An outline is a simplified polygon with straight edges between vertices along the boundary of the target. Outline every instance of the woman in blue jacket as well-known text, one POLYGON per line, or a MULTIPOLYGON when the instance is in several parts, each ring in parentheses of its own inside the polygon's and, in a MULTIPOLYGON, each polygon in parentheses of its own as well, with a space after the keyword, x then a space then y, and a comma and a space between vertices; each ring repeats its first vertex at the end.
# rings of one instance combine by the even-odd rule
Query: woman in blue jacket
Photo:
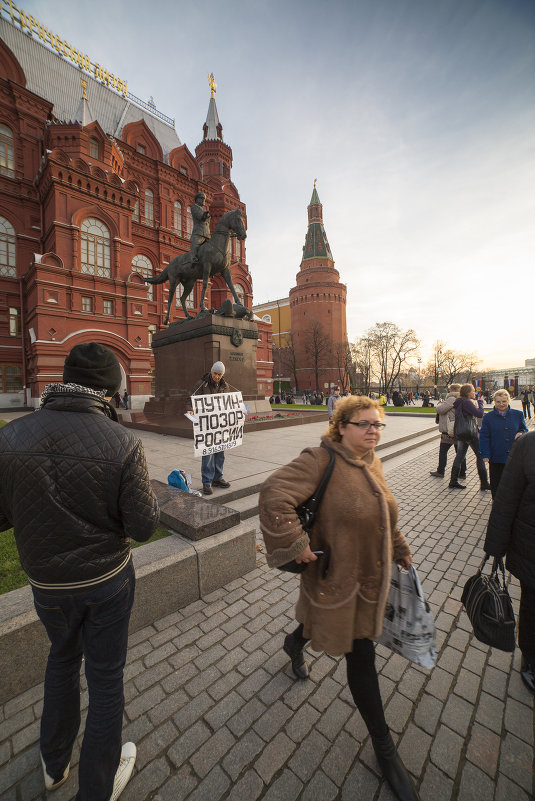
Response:
POLYGON ((494 409, 484 415, 480 435, 480 450, 483 460, 489 464, 490 482, 492 497, 494 499, 511 448, 515 440, 522 434, 528 431, 522 412, 510 408, 510 396, 507 390, 501 389, 494 393, 494 409))

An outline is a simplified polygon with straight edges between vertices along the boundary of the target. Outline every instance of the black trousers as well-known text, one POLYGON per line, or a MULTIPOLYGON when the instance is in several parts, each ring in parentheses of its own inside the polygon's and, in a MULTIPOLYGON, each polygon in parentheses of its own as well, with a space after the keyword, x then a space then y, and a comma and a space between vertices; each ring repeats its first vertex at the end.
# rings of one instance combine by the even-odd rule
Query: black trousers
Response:
MULTIPOLYGON (((453 443, 441 441, 439 448, 439 461, 438 465, 437 472, 444 474, 445 472, 447 461, 447 454, 453 443)), ((460 471, 464 476, 466 473, 466 459, 464 459, 461 465, 460 471)), ((457 443, 454 444, 455 450, 457 452, 457 443)))
MULTIPOLYGON (((346 661, 348 685, 353 698, 372 738, 382 738, 386 736, 389 730, 385 718, 375 664, 375 647, 373 641, 368 639, 355 639, 353 643, 353 648, 351 652, 345 654, 346 661)), ((303 625, 300 623, 294 634, 295 640, 300 639, 304 645, 308 640, 303 637, 303 625)))
POLYGON ((535 590, 521 581, 521 596, 519 609, 518 626, 518 641, 519 647, 526 662, 535 667, 535 590))
POLYGON ((495 498, 502 475, 505 467, 505 463, 499 463, 489 462, 489 478, 491 490, 492 498, 493 500, 495 498))

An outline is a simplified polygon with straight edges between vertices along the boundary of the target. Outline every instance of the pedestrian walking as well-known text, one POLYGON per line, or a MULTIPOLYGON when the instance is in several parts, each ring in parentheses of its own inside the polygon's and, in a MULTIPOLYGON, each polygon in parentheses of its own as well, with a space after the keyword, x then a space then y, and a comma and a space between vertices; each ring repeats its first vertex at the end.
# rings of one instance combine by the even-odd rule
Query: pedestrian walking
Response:
POLYGON ((522 409, 524 417, 531 420, 531 415, 530 406, 531 408, 530 392, 529 387, 526 387, 522 393, 521 397, 522 405, 522 409))
POLYGON ((485 553, 495 557, 506 557, 506 568, 520 581, 521 593, 518 620, 518 644, 522 654, 521 677, 528 690, 535 695, 535 432, 529 432, 515 442, 503 472, 490 515, 484 547, 485 553))
POLYGON ((528 431, 522 412, 510 408, 510 396, 507 390, 501 389, 494 393, 494 409, 484 414, 479 438, 480 444, 480 450, 483 461, 489 465, 489 475, 492 498, 495 498, 502 474, 514 441, 520 436, 528 431))
POLYGON ((123 670, 126 658, 129 620, 134 597, 135 577, 131 554, 131 540, 148 541, 158 524, 159 510, 150 483, 142 445, 133 433, 120 425, 114 408, 104 399, 115 394, 122 377, 116 356, 102 345, 93 342, 75 346, 66 358, 62 383, 48 385, 42 393, 40 411, 7 424, 0 432, 0 531, 13 527, 21 564, 29 579, 37 613, 44 626, 51 644, 46 670, 40 732, 40 752, 46 790, 59 788, 69 775, 72 752, 80 724, 80 669, 83 657, 89 693, 89 704, 78 769, 78 791, 75 801, 107 801, 118 798, 134 768, 136 749, 131 741, 120 748, 124 705, 123 670))
POLYGON ((385 719, 375 664, 374 639, 381 634, 393 560, 407 570, 413 562, 409 545, 397 527, 397 505, 385 481, 381 463, 373 451, 381 436, 383 411, 378 402, 367 397, 352 396, 337 403, 331 423, 319 447, 306 449, 294 460, 271 475, 262 487, 259 503, 260 524, 268 554, 268 564, 275 567, 294 559, 306 565, 301 577, 300 593, 296 609, 297 629, 285 638, 283 649, 290 657, 293 671, 297 678, 305 679, 310 675, 302 650, 309 640, 314 651, 325 651, 334 656, 345 655, 349 689, 371 735, 373 747, 382 771, 397 798, 403 801, 416 801, 418 796, 397 753, 385 719), (316 523, 309 538, 302 527, 295 509, 315 492, 330 461, 330 451, 335 452, 335 465, 319 507, 316 523))
POLYGON ((340 392, 339 387, 334 386, 331 394, 328 399, 328 407, 329 421, 331 421, 333 416, 334 410, 338 401, 340 400, 340 392))
POLYGON ((129 406, 129 396, 127 390, 125 389, 122 400, 125 410, 128 410, 129 406))
MULTIPOLYGON (((481 491, 490 490, 485 463, 481 456, 479 448, 479 436, 476 428, 472 440, 459 440, 456 436, 457 450, 451 473, 449 488, 466 489, 465 485, 460 484, 458 480, 462 462, 465 458, 469 446, 475 454, 481 491)), ((484 403, 482 399, 475 401, 475 389, 473 385, 468 383, 462 385, 460 389, 460 396, 455 400, 453 405, 455 410, 456 419, 463 415, 480 419, 484 416, 484 403)))
MULTIPOLYGON (((439 416, 439 431, 441 435, 439 450, 438 468, 430 473, 433 477, 444 478, 447 461, 447 454, 452 445, 458 450, 453 435, 453 429, 455 418, 454 402, 459 396, 461 385, 457 383, 454 383, 449 386, 448 393, 444 401, 437 404, 437 412, 439 416)), ((466 478, 466 459, 464 459, 460 468, 459 478, 466 478)))

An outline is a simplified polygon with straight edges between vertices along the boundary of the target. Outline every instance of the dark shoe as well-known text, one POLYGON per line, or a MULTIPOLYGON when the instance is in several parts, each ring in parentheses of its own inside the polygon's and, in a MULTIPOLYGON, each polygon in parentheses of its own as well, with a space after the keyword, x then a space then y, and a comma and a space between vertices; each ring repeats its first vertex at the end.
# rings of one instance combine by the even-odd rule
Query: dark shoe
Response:
POLYGON ((459 468, 452 467, 450 480, 449 484, 449 488, 461 489, 465 489, 466 487, 465 485, 461 485, 458 481, 460 470, 459 468))
POLYGON ((210 484, 203 484, 203 494, 208 495, 212 495, 213 493, 212 488, 210 484))
POLYGON ((466 486, 461 484, 457 481, 453 482, 450 481, 449 486, 449 488, 462 489, 466 489, 466 486))
POLYGON ((291 658, 292 669, 295 676, 300 679, 306 679, 309 675, 309 670, 303 655, 303 643, 298 641, 293 634, 288 634, 285 638, 283 648, 284 652, 291 658))
POLYGON ((220 480, 215 480, 211 483, 213 487, 226 488, 230 487, 230 483, 222 479, 220 480))
POLYGON ((487 474, 486 470, 480 470, 482 471, 478 471, 478 473, 480 480, 480 490, 483 491, 489 490, 491 489, 490 485, 488 481, 487 474))
POLYGON ((431 472, 430 473, 431 476, 443 478, 444 476, 444 472, 440 472, 439 470, 431 472))
POLYGON ((389 734, 382 738, 372 738, 372 744, 380 767, 383 775, 390 786, 394 794, 399 801, 420 801, 419 796, 407 772, 396 751, 391 735, 389 734))
POLYGON ((535 695, 535 665, 527 663, 523 658, 522 660, 521 673, 521 677, 525 685, 531 693, 535 695))

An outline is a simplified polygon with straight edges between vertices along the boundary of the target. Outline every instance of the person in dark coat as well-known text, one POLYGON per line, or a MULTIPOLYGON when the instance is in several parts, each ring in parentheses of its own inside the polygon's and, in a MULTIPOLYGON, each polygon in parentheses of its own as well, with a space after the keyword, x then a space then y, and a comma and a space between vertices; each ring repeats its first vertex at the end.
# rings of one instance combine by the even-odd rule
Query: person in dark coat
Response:
MULTIPOLYGON (((457 450, 455 459, 452 467, 449 488, 466 489, 465 485, 460 484, 458 480, 462 462, 465 458, 469 446, 473 451, 476 457, 477 468, 480 480, 480 487, 482 491, 491 489, 487 477, 486 465, 481 456, 479 448, 479 436, 476 432, 475 438, 469 441, 457 440, 457 450)), ((482 399, 475 401, 475 387, 469 383, 461 385, 460 396, 453 404, 455 411, 456 419, 461 415, 472 416, 481 420, 484 413, 484 403, 482 399)))
POLYGON ((134 599, 135 577, 131 552, 131 538, 141 542, 149 540, 158 525, 159 509, 149 479, 142 444, 134 434, 119 424, 115 410, 106 400, 120 387, 121 372, 115 353, 95 342, 76 345, 65 360, 63 382, 46 386, 38 411, 7 424, 0 432, 0 532, 13 527, 21 564, 29 579, 37 612, 51 643, 46 670, 40 733, 40 752, 46 790, 54 790, 66 781, 80 722, 80 669, 83 657, 89 692, 89 706, 79 761, 77 801, 107 801, 118 798, 132 774, 136 753, 134 742, 121 746, 124 702, 123 671, 126 658, 130 613, 134 599))
POLYGON ((521 676, 524 683, 531 693, 535 694, 535 432, 531 432, 520 437, 512 446, 493 504, 488 525, 484 547, 485 553, 495 557, 506 557, 506 568, 520 581, 521 593, 518 621, 518 644, 522 653, 521 676))
MULTIPOLYGON (((223 479, 223 469, 225 458, 225 451, 222 450, 215 453, 203 456, 201 460, 201 475, 204 495, 213 495, 212 487, 223 488, 229 488, 231 484, 223 479)), ((210 373, 205 374, 200 383, 192 394, 207 395, 228 392, 229 388, 224 378, 225 370, 225 366, 221 361, 217 361, 212 366, 210 373)))
POLYGON ((494 409, 484 415, 480 435, 480 450, 483 461, 489 464, 489 473, 492 498, 495 498, 501 477, 512 446, 517 438, 528 431, 522 412, 510 408, 510 396, 506 389, 501 389, 494 393, 494 409))

